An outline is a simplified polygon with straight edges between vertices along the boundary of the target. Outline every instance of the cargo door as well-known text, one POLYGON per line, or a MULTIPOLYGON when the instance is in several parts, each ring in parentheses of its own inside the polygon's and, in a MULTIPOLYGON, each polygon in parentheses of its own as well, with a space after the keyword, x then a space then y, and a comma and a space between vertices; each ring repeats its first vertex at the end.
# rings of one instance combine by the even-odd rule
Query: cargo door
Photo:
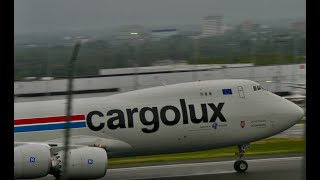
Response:
POLYGON ((245 96, 244 91, 242 86, 238 86, 237 89, 238 89, 239 97, 241 98, 245 98, 245 96))

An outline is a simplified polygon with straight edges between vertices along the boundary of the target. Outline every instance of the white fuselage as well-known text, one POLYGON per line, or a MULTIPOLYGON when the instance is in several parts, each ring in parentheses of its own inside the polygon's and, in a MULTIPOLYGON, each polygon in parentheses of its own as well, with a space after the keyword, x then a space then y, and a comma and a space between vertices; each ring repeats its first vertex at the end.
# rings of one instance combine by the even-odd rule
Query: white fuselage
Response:
MULTIPOLYGON (((216 80, 212 81, 204 81, 163 86, 134 91, 101 98, 73 99, 73 115, 85 115, 85 126, 80 128, 71 128, 71 135, 75 137, 80 136, 88 136, 109 139, 116 139, 126 143, 131 147, 127 151, 119 152, 112 152, 111 154, 123 156, 134 154, 149 154, 192 151, 197 150, 219 148, 247 143, 272 136, 285 130, 294 125, 303 115, 302 109, 293 103, 266 90, 254 90, 252 86, 259 86, 259 84, 248 80, 216 80)), ((22 119, 45 117, 63 116, 65 112, 66 101, 62 100, 35 102, 15 103, 14 117, 16 122, 22 119)), ((27 128, 23 125, 16 125, 14 138, 16 142, 44 142, 56 139, 63 139, 64 129, 46 130, 27 128)))

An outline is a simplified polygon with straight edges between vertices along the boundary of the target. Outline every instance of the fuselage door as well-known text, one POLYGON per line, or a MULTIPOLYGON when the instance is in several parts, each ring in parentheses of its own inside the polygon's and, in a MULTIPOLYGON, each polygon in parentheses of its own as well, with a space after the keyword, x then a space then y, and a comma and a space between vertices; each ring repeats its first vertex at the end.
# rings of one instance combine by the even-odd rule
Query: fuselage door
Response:
POLYGON ((239 93, 239 97, 241 98, 245 98, 244 91, 242 86, 238 86, 237 88, 239 93))

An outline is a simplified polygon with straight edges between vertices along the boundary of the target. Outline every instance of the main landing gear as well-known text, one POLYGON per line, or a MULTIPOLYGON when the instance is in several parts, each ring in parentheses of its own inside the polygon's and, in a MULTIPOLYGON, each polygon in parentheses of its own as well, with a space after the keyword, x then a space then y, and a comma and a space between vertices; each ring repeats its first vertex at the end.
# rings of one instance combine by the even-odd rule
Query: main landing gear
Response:
POLYGON ((238 172, 244 172, 248 169, 248 165, 246 161, 242 159, 244 159, 244 154, 246 149, 250 147, 250 145, 249 144, 245 144, 243 145, 238 145, 239 152, 235 153, 235 154, 239 156, 239 160, 237 160, 234 164, 234 169, 238 172))

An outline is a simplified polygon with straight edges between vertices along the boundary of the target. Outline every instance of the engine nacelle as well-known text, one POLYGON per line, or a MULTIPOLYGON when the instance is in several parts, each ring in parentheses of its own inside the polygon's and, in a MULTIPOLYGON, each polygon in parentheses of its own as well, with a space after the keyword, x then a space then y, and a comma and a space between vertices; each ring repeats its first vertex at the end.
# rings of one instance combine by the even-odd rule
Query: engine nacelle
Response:
POLYGON ((38 178, 43 177, 48 175, 51 167, 51 157, 50 153, 49 146, 37 144, 30 144, 26 145, 22 145, 14 148, 14 177, 17 179, 21 179, 38 178))
MULTIPOLYGON (((67 169, 68 178, 73 179, 95 179, 100 178, 105 176, 107 169, 108 158, 105 150, 101 148, 95 147, 81 147, 83 148, 73 149, 69 150, 68 157, 68 171, 67 169)), ((64 151, 60 151, 55 155, 56 159, 53 162, 53 169, 55 169, 53 173, 54 176, 64 176, 64 151)))

